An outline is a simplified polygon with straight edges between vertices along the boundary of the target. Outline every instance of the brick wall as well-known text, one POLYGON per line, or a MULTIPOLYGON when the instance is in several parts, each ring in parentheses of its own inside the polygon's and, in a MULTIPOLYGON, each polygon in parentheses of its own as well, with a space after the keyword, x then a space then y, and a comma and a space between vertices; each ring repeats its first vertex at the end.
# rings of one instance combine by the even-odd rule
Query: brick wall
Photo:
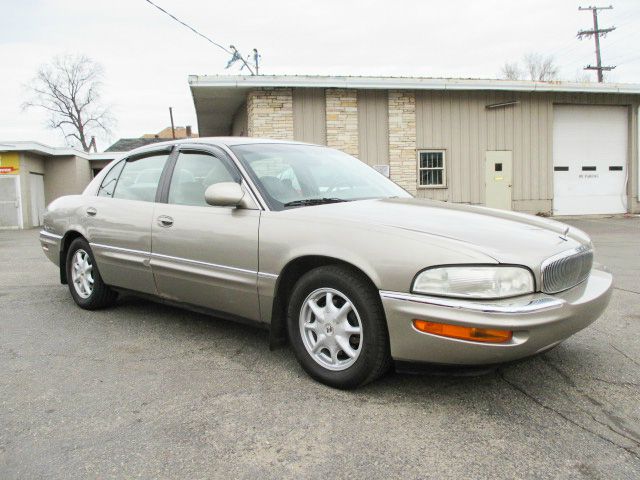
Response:
POLYGON ((293 140, 293 113, 292 90, 289 88, 262 88, 251 91, 248 95, 247 100, 248 130, 248 136, 253 137, 257 137, 287 140, 293 140))
POLYGON ((351 155, 359 156, 359 143, 357 99, 357 90, 339 89, 327 89, 325 94, 326 100, 326 140, 329 147, 335 148, 351 155))
POLYGON ((416 100, 414 91, 406 91, 390 90, 388 98, 389 104, 389 154, 390 178, 411 193, 415 194, 417 190, 416 141, 416 100))

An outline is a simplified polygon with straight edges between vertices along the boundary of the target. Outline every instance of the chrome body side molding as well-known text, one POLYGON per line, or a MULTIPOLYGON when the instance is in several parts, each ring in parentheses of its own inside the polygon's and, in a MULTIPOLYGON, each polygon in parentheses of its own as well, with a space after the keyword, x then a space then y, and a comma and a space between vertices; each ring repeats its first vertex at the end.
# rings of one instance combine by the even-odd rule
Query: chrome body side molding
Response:
POLYGON ((430 305, 448 308, 474 311, 478 312, 510 314, 522 314, 542 311, 561 307, 565 303, 564 300, 545 295, 532 297, 531 295, 506 299, 492 301, 480 300, 472 300, 448 298, 389 291, 379 291, 382 299, 387 298, 430 305))

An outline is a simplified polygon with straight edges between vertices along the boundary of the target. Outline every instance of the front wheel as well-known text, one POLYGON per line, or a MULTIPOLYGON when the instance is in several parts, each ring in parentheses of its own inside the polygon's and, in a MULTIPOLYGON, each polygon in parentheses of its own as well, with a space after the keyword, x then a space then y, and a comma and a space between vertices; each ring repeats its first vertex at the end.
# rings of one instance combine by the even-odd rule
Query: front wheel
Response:
POLYGON ((67 253, 66 262, 66 267, 67 279, 71 295, 77 305, 84 309, 93 310, 103 308, 112 304, 117 299, 117 293, 103 282, 90 247, 87 241, 82 238, 77 238, 71 244, 67 253))
POLYGON ((304 275, 295 285, 288 306, 288 334, 296 357, 307 373, 315 379, 332 387, 348 389, 363 385, 381 376, 389 368, 390 360, 386 322, 378 292, 363 275, 351 268, 340 266, 318 267, 304 275))

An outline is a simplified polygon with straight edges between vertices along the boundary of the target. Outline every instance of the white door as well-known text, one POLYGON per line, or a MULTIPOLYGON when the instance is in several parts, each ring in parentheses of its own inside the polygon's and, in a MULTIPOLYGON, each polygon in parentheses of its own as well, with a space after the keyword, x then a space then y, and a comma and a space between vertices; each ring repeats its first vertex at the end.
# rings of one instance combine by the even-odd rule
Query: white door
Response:
POLYGON ((19 176, 15 175, 0 175, 0 229, 15 228, 22 228, 22 217, 20 211, 20 199, 19 176))
POLYGON ((32 227, 42 226, 43 222, 43 217, 45 208, 44 185, 44 176, 39 174, 29 173, 30 183, 31 216, 32 227))
POLYGON ((485 174, 485 205, 488 207, 508 210, 512 209, 512 151, 486 151, 485 174))
POLYGON ((627 212, 626 185, 628 146, 628 107, 599 106, 556 105, 554 111, 553 144, 554 188, 553 210, 556 215, 600 214, 623 213, 627 212))

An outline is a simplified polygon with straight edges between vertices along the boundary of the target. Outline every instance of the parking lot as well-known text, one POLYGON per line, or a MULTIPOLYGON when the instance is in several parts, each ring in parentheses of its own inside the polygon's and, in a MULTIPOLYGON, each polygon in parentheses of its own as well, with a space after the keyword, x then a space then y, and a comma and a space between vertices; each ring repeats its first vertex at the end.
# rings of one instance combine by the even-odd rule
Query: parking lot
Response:
POLYGON ((107 478, 111 477, 176 478, 346 478, 640 478, 640 217, 567 220, 591 234, 597 247, 596 260, 611 267, 617 284, 608 310, 596 323, 546 354, 494 370, 482 376, 392 374, 355 392, 336 391, 310 380, 299 367, 288 348, 270 352, 265 331, 125 296, 113 310, 85 312, 74 305, 66 286, 60 285, 56 268, 41 253, 36 231, 0 231, 0 478, 107 478))

